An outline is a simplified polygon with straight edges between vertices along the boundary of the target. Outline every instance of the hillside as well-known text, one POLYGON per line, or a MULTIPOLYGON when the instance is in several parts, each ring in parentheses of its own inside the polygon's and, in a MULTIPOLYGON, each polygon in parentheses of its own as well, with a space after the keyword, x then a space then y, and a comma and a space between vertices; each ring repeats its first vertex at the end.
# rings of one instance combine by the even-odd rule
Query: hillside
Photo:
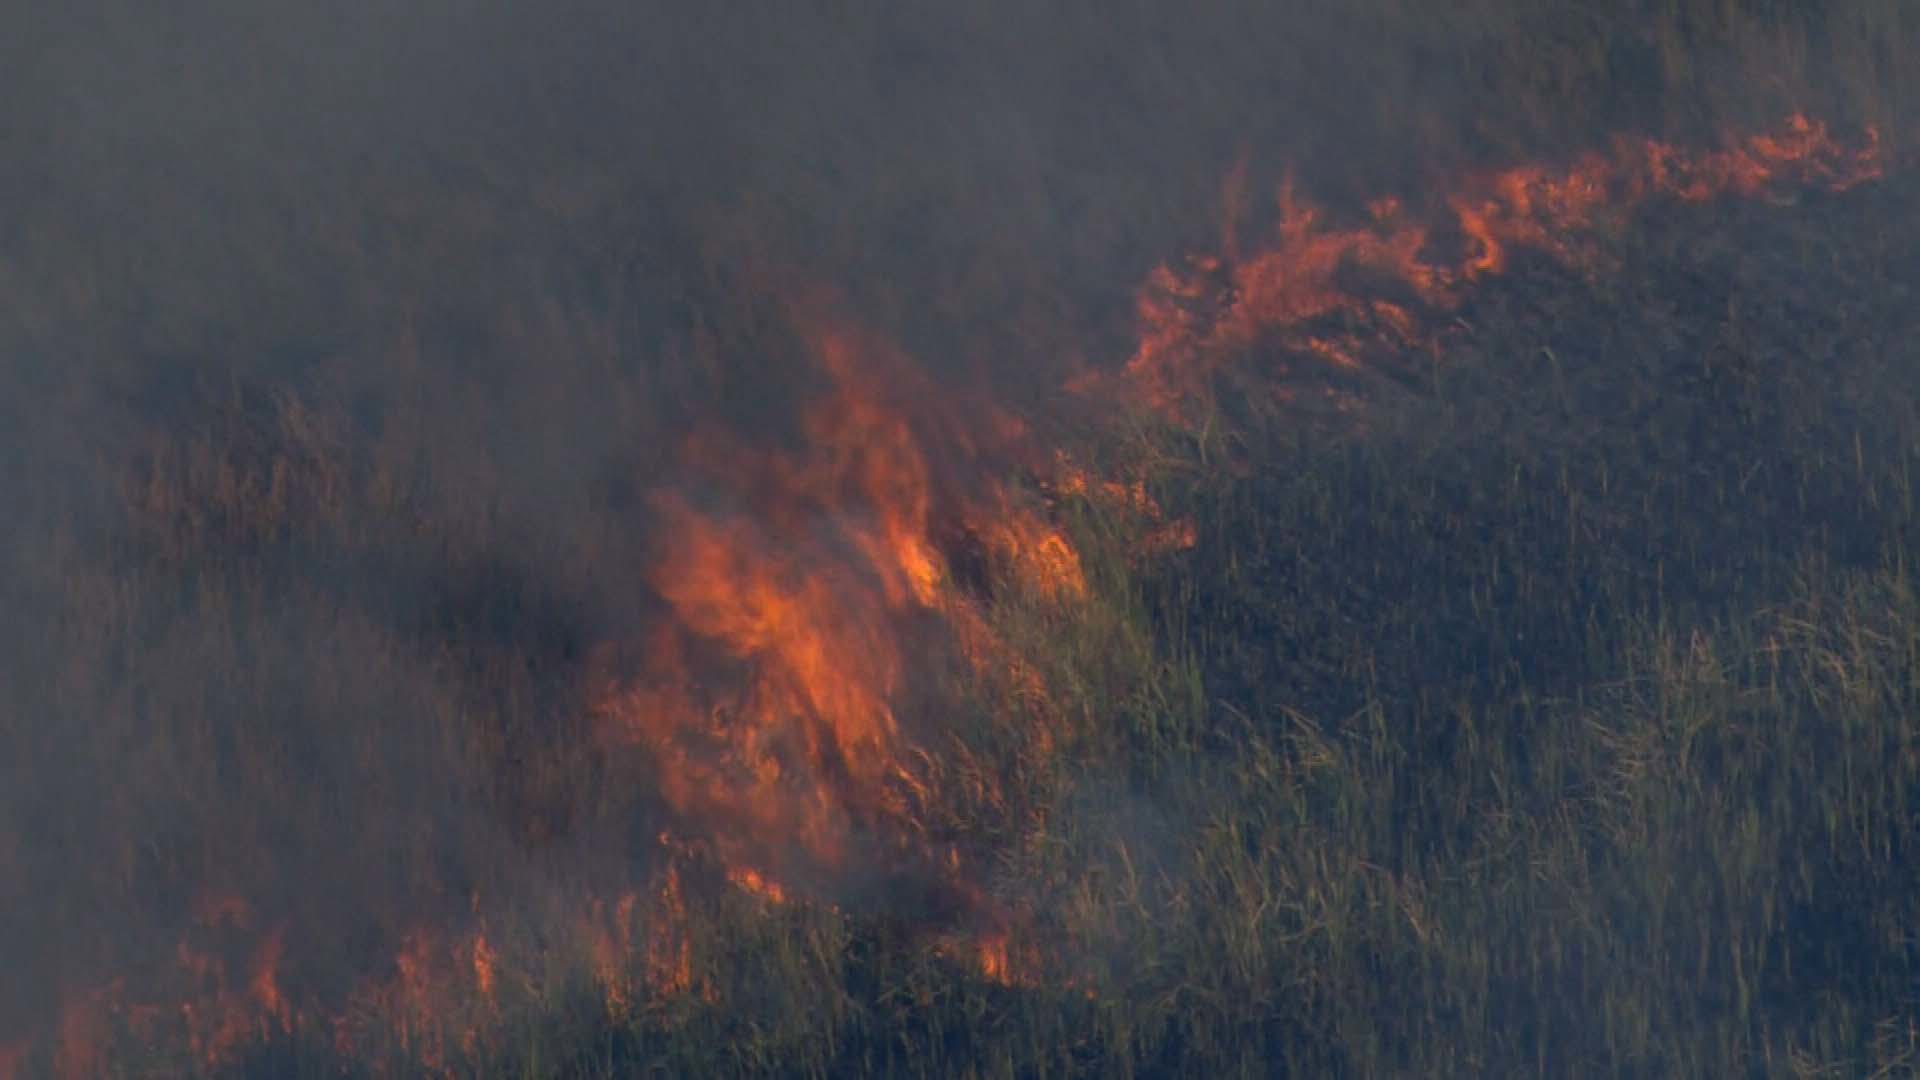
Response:
POLYGON ((1920 173, 1913 155, 1920 18, 1901 5, 1733 2, 1199 5, 530 5, 437 1, 406 10, 119 6, 103 20, 34 15, 3 53, 0 274, 0 902, 0 1077, 232 1075, 1899 1075, 1920 1070, 1920 546, 1920 173))

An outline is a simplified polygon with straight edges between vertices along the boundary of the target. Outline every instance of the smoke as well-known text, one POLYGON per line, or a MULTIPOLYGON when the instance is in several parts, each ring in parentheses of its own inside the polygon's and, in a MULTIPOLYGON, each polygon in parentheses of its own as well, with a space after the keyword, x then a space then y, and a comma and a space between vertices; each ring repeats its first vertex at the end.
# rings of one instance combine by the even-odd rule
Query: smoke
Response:
MULTIPOLYGON (((1738 19, 1657 41, 1584 4, 1322 4, 526 3, 435 0, 410 4, 100 3, 16 14, 0 56, 0 500, 13 519, 0 546, 0 897, 5 906, 0 1044, 47 1029, 60 1007, 107 980, 177 982, 177 940, 220 951, 227 984, 258 963, 263 933, 306 956, 285 990, 336 999, 420 924, 475 916, 476 901, 540 909, 557 881, 625 881, 669 807, 650 790, 608 790, 586 714, 594 647, 641 636, 666 610, 644 559, 659 542, 655 489, 700 484, 681 451, 697 426, 792 446, 822 381, 787 313, 795 279, 820 288, 922 368, 927 398, 983 386, 1017 412, 1045 411, 1075 369, 1113 365, 1129 352, 1131 290, 1157 262, 1218 237, 1221 179, 1239 162, 1264 179, 1295 163, 1317 194, 1351 200, 1459 166, 1566 149, 1603 130, 1699 131, 1809 105, 1861 120, 1888 108, 1879 78, 1807 56, 1788 66, 1738 19)), ((1828 34, 1834 45, 1888 30, 1849 23, 1828 34)))

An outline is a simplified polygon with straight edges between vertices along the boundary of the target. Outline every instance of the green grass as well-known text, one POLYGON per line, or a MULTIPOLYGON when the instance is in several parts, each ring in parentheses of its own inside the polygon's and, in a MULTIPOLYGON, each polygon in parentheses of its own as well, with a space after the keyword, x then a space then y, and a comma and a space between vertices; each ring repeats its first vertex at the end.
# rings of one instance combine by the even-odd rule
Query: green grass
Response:
MULTIPOLYGON (((1103 4, 887 9, 570 10, 550 22, 484 9, 439 53, 403 26, 378 50, 318 16, 174 35, 132 11, 104 38, 36 23, 29 73, 133 71, 93 99, 23 83, 25 168, 2 175, 0 481, 12 517, 0 547, 0 967, 0 1046, 54 1029, 62 1002, 117 975, 164 998, 205 889, 248 896, 247 924, 202 942, 235 972, 268 926, 286 935, 282 990, 298 1001, 340 1002, 423 924, 484 928, 500 953, 498 994, 472 1047, 363 1001, 351 1059, 313 1022, 243 1040, 227 1070, 246 1074, 671 1075, 1902 1075, 1920 1070, 1920 601, 1914 460, 1920 453, 1920 190, 1911 176, 1795 205, 1650 206, 1601 242, 1617 272, 1584 276, 1536 259, 1468 297, 1443 360, 1363 386, 1364 431, 1274 406, 1260 355, 1228 367, 1193 425, 1082 416, 1049 433, 1085 459, 1142 468, 1159 503, 1197 526, 1195 547, 1141 561, 1128 552, 1146 523, 1071 497, 1053 509, 1086 557, 1093 595, 1064 613, 1002 588, 989 615, 1052 689, 1053 752, 1038 750, 1031 705, 960 670, 929 673, 934 829, 976 851, 1043 958, 1031 985, 1000 986, 941 950, 922 898, 890 881, 827 888, 833 902, 767 904, 685 864, 691 990, 608 1003, 574 904, 657 883, 659 799, 588 735, 593 650, 640 634, 662 611, 646 582, 647 490, 677 472, 679 436, 701 420, 789 433, 797 350, 770 294, 791 274, 842 289, 845 307, 928 363, 1047 416, 1073 355, 1108 364, 1127 354, 1127 292, 1154 262, 1213 241, 1219 176, 1241 154, 1262 177, 1286 163, 1337 206, 1475 164, 1575 151, 1620 128, 1699 138, 1800 107, 1909 142, 1920 22, 1907 4, 1375 2, 1177 13, 1103 4), (358 66, 293 63, 295 41, 358 66), (315 120, 330 109, 367 121, 365 134, 315 120)), ((195 1067, 176 1039, 96 1032, 105 1075, 175 1075, 195 1067)), ((630 942, 619 957, 637 981, 650 959, 630 942)))

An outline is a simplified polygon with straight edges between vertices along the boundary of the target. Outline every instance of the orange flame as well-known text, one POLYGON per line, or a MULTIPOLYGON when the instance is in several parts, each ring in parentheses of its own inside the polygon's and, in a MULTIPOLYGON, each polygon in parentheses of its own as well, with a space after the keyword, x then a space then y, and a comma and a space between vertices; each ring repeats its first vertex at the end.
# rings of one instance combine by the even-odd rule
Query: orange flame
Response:
MULTIPOLYGON (((686 444, 687 482, 651 491, 660 531, 645 576, 661 616, 633 644, 601 651, 593 713, 598 744, 635 770, 673 820, 660 845, 675 855, 652 881, 579 899, 581 960, 613 1018, 629 1017, 651 996, 717 993, 698 970, 680 858, 693 850, 718 862, 727 882, 772 904, 816 901, 864 860, 918 879, 952 906, 939 948, 1006 986, 1037 983, 1043 960, 1014 914, 995 906, 963 847, 927 824, 941 797, 937 734, 914 694, 948 660, 1005 686, 1034 720, 1033 747, 1044 755, 1058 745, 1045 680, 995 632, 995 597, 1013 594, 1046 611, 1085 602, 1090 591, 1080 554, 1044 501, 1085 500, 1143 524, 1142 556, 1194 545, 1195 524, 1166 514, 1141 476, 1099 477, 1058 454, 1033 500, 999 480, 1029 448, 1021 422, 987 403, 959 407, 892 346, 806 302, 789 311, 824 388, 798 418, 792 446, 704 430, 686 444)), ((1287 184, 1279 191, 1277 232, 1265 247, 1243 250, 1239 235, 1245 168, 1230 175, 1221 251, 1157 269, 1136 295, 1139 343, 1116 381, 1083 380, 1172 412, 1203 389, 1217 368, 1258 345, 1339 368, 1360 369, 1377 350, 1430 345, 1432 316, 1454 309, 1471 284, 1507 269, 1520 248, 1576 265, 1591 257, 1579 236, 1610 214, 1656 196, 1685 201, 1768 194, 1792 182, 1843 190, 1882 175, 1878 138, 1848 149, 1818 123, 1794 116, 1780 130, 1704 153, 1633 139, 1559 169, 1528 165, 1469 179, 1432 204, 1445 209, 1431 226, 1394 198, 1374 201, 1361 225, 1333 226, 1287 184)), ((40 1039, 0 1045, 0 1080, 45 1060, 63 1077, 101 1074, 115 1036, 185 1045, 205 1069, 229 1065, 250 1040, 298 1030, 328 1030, 344 1054, 391 1034, 428 1069, 447 1073, 501 1018, 496 998, 514 973, 475 905, 469 929, 415 926, 392 946, 386 967, 322 1003, 300 996, 301 972, 288 968, 288 929, 236 893, 209 890, 194 903, 183 935, 159 939, 167 974, 137 993, 130 975, 62 994, 58 1023, 40 1039)), ((968 796, 1005 806, 991 777, 966 776, 968 796)))
POLYGON ((482 997, 491 999, 494 995, 496 954, 483 932, 475 934, 470 951, 475 988, 482 997))
MULTIPOLYGON (((1884 175, 1877 130, 1868 129, 1860 147, 1845 147, 1819 122, 1795 115, 1776 133, 1752 136, 1720 151, 1690 152, 1657 140, 1619 139, 1610 155, 1592 154, 1558 170, 1530 164, 1470 179, 1443 200, 1451 219, 1441 231, 1409 220, 1398 199, 1375 200, 1368 224, 1340 229, 1323 224, 1321 212, 1299 201, 1290 182, 1280 188, 1277 236, 1266 249, 1245 257, 1229 244, 1226 256, 1193 256, 1183 268, 1158 267, 1136 296, 1139 345, 1122 373, 1124 392, 1153 408, 1172 413, 1202 389, 1219 365, 1261 343, 1271 343, 1280 355, 1311 357, 1335 368, 1357 368, 1368 350, 1404 350, 1424 344, 1419 314, 1451 311, 1465 285, 1506 270, 1515 248, 1531 249, 1570 264, 1588 262, 1576 239, 1605 213, 1618 213, 1658 196, 1696 203, 1727 195, 1756 196, 1790 183, 1843 191, 1884 175), (1448 230, 1462 238, 1456 255, 1434 237, 1448 230), (1347 279, 1368 278, 1365 289, 1347 279)), ((1083 390, 1105 385, 1099 379, 1082 379, 1076 386, 1083 390)), ((1236 175, 1228 181, 1233 192, 1245 181, 1236 175)))
POLYGON ((661 489, 652 497, 665 537, 650 580, 673 615, 650 640, 641 677, 615 680, 600 709, 608 739, 650 755, 661 800, 721 858, 735 884, 771 897, 785 897, 791 873, 816 876, 845 869, 856 832, 927 870, 937 864, 922 833, 929 784, 922 753, 896 713, 914 660, 908 648, 950 645, 971 662, 987 664, 1000 653, 981 613, 980 583, 961 580, 950 544, 963 542, 1004 581, 1049 601, 1076 600, 1086 591, 1078 556, 1063 534, 992 483, 967 488, 944 480, 931 464, 928 440, 937 438, 947 466, 978 452, 982 441, 948 415, 928 410, 937 397, 916 385, 890 395, 909 370, 892 350, 852 328, 802 315, 811 359, 832 387, 802 415, 803 452, 762 451, 710 433, 697 439, 688 456, 749 506, 701 506, 679 490, 661 489))
POLYGON ((1063 451, 1056 455, 1052 492, 1055 497, 1087 500, 1145 525, 1147 529, 1128 554, 1137 559, 1190 549, 1197 543, 1197 527, 1191 519, 1169 519, 1167 513, 1148 490, 1145 478, 1137 475, 1130 480, 1110 479, 1093 480, 1085 469, 1075 464, 1063 451))
POLYGON ((741 867, 728 870, 728 880, 748 892, 762 897, 772 903, 784 903, 787 898, 784 888, 750 867, 741 867))

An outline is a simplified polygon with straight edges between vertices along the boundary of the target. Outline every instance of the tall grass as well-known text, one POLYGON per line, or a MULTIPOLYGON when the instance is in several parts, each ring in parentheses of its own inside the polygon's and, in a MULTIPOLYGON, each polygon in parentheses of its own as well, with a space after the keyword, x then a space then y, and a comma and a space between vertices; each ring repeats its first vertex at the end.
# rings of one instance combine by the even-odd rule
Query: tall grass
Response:
MULTIPOLYGON (((22 128, 40 159, 5 182, 0 475, 13 517, 0 551, 0 945, 0 1044, 54 1027, 64 993, 118 974, 159 977, 202 888, 243 891, 308 954, 291 993, 336 1000, 425 918, 485 919, 504 956, 487 1041, 431 1044, 397 1011, 364 1010, 363 1057, 341 1060, 324 1030, 263 1033, 232 1066, 252 1075, 453 1074, 1895 1075, 1920 1070, 1920 901, 1913 870, 1920 825, 1920 600, 1915 597, 1915 186, 1906 180, 1788 207, 1654 208, 1608 241, 1622 273, 1601 280, 1530 265, 1462 308, 1459 347, 1417 384, 1371 385, 1364 434, 1264 406, 1259 356, 1224 375, 1215 411, 1188 428, 1115 423, 1063 436, 1090 458, 1145 463, 1157 501, 1198 531, 1191 551, 1137 558, 1138 521, 1072 498, 1057 508, 1087 560, 1093 596, 1065 615, 1004 591, 995 627, 1053 689, 1051 753, 1035 747, 1032 703, 952 673, 934 766, 944 832, 996 854, 989 891, 1029 916, 1042 976, 1000 986, 931 940, 912 901, 770 904, 714 881, 689 883, 689 990, 610 1000, 588 944, 554 929, 572 888, 647 879, 654 794, 617 784, 582 732, 587 654, 648 624, 645 493, 696 420, 782 427, 793 350, 757 286, 792 263, 844 286, 850 306, 943 370, 976 370, 1024 401, 1059 384, 1055 354, 1125 355, 1124 293, 1150 264, 1212 234, 1218 176, 1236 155, 1291 162, 1337 199, 1402 187, 1439 167, 1569 151, 1622 126, 1697 137, 1800 107, 1883 130, 1896 153, 1911 129, 1920 9, 1904 4, 1374 2, 1277 8, 976 5, 834 13, 775 4, 650 20, 589 5, 531 30, 501 11, 476 23, 519 84, 477 59, 447 75, 462 101, 500 83, 531 87, 512 109, 465 113, 393 72, 436 55, 369 51, 340 86, 319 66, 257 101, 173 53, 201 39, 128 17, 96 45, 156 80, 124 118, 86 113, 88 95, 22 90, 47 116, 22 128), (304 125, 303 101, 374 119, 370 144, 304 125), (663 71, 717 103, 678 114, 648 95, 663 71), (571 77, 582 50, 606 82, 571 77)), ((173 1076, 195 1067, 178 1047, 106 1031, 94 1072, 173 1076)), ((288 15, 290 31, 221 23, 229 62, 292 34, 338 48, 340 28, 288 15)), ((58 72, 51 46, 13 69, 58 72)))

